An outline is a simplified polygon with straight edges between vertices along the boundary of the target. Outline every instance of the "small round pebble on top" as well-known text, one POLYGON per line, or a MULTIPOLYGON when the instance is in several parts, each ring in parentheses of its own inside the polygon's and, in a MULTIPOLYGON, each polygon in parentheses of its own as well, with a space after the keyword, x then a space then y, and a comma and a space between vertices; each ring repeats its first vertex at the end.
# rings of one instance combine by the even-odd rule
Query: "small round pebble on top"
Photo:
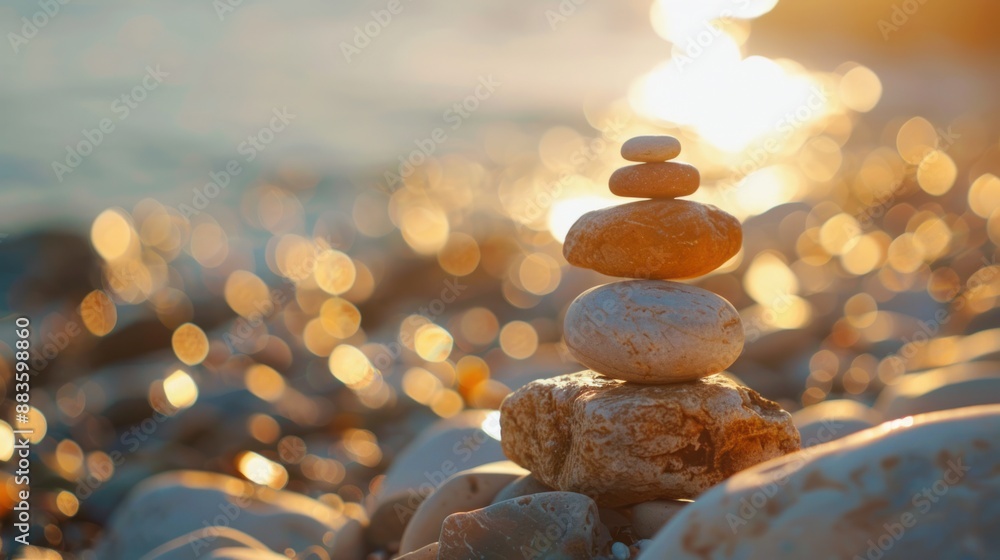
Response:
POLYGON ((630 161, 646 163, 664 162, 677 157, 681 151, 681 144, 676 138, 669 136, 638 136, 625 141, 621 148, 621 154, 623 158, 630 161))

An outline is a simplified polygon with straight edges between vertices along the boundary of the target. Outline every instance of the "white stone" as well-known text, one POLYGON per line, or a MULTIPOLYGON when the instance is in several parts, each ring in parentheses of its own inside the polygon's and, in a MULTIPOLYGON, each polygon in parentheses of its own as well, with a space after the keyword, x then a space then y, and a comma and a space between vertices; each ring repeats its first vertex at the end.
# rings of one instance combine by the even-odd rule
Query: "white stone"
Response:
POLYGON ((810 558, 878 558, 882 560, 908 560, 916 558, 990 558, 1000 547, 1000 510, 996 507, 1000 497, 1000 404, 937 412, 891 421, 870 429, 761 464, 739 473, 699 497, 693 504, 683 509, 655 538, 653 544, 641 554, 640 560, 704 560, 737 558, 779 560, 810 558))
POLYGON ((584 292, 573 301, 566 313, 564 324, 564 337, 569 350, 580 363, 594 371, 618 379, 640 383, 659 384, 690 380, 721 372, 735 361, 743 348, 744 330, 739 314, 728 301, 709 291, 681 283, 653 280, 635 280, 602 285, 584 292))

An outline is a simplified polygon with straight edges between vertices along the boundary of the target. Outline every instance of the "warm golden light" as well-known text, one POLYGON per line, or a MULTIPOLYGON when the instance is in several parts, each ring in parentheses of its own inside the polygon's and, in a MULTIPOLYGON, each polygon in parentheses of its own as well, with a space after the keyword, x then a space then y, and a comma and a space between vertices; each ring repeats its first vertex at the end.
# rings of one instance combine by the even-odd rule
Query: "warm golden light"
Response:
POLYGON ((105 336, 113 330, 117 322, 117 309, 114 303, 104 291, 96 290, 85 296, 80 305, 80 315, 85 327, 95 336, 105 336))
POLYGON ((328 249, 318 255, 313 272, 316 283, 322 290, 331 295, 340 295, 351 289, 357 279, 357 271, 354 263, 349 256, 339 251, 328 249))
POLYGON ((169 376, 163 381, 163 391, 169 403, 176 408, 181 409, 190 407, 195 403, 198 397, 198 389, 197 385, 191 377, 185 372, 181 370, 177 370, 169 376))
POLYGON ((189 366, 196 365, 202 362, 207 356, 210 348, 208 338, 201 328, 191 323, 186 323, 178 327, 173 333, 171 343, 175 354, 180 361, 189 366))
POLYGON ((98 254, 107 261, 115 260, 125 255, 134 241, 134 231, 127 215, 122 209, 108 209, 99 214, 92 224, 91 231, 91 241, 98 254))
POLYGON ((437 325, 429 323, 419 327, 416 331, 414 340, 415 350, 420 357, 430 362, 441 362, 447 359, 452 352, 453 344, 453 338, 449 332, 437 325))
POLYGON ((282 489, 288 482, 288 473, 282 465, 276 463, 257 453, 248 451, 241 454, 237 459, 237 469, 244 477, 253 482, 276 489, 282 489))

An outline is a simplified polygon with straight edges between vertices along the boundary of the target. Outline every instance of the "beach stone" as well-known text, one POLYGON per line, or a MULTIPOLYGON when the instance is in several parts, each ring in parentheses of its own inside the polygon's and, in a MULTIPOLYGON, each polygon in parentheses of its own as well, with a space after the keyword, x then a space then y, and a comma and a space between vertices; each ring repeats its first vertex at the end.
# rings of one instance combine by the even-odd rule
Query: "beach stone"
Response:
POLYGON ((496 438, 499 428, 497 411, 483 410, 468 410, 449 418, 440 420, 429 426, 395 457, 372 501, 368 507, 370 522, 365 531, 365 537, 370 544, 383 547, 399 542, 407 525, 422 502, 451 476, 463 470, 506 459, 496 438))
POLYGON ((853 558, 907 560, 914 558, 990 558, 993 551, 1000 550, 1000 466, 1000 404, 936 412, 892 421, 838 440, 769 461, 738 474, 699 497, 695 503, 683 509, 655 538, 653 544, 640 555, 641 560, 679 559, 746 559, 853 558))
POLYGON ((453 474, 474 467, 506 459, 498 442, 498 412, 491 410, 468 410, 446 419, 439 420, 426 429, 410 444, 395 457, 383 480, 376 496, 374 509, 387 502, 399 499, 401 494, 413 497, 418 504, 453 474))
POLYGON ((788 413, 774 403, 718 374, 687 382, 664 385, 641 385, 607 378, 590 370, 529 383, 507 397, 501 408, 502 447, 507 456, 553 488, 589 495, 601 506, 614 507, 658 499, 691 499, 711 486, 752 465, 799 449, 799 436, 788 413))
POLYGON ((439 548, 438 542, 434 542, 417 550, 397 557, 396 560, 437 560, 438 556, 439 548))
POLYGON ((900 376, 895 384, 886 387, 881 391, 873 407, 887 419, 898 418, 909 415, 969 406, 1000 403, 1000 364, 993 362, 974 362, 954 365, 900 376))
POLYGON ((693 194, 698 188, 700 184, 700 174, 696 168, 687 164, 676 162, 662 162, 660 163, 646 163, 622 167, 613 172, 609 179, 609 188, 613 194, 623 197, 650 198, 675 198, 693 194))
POLYGON ((591 269, 610 276, 651 279, 679 279, 697 277, 715 270, 738 252, 742 242, 742 228, 736 218, 714 206, 686 200, 658 199, 638 201, 588 212, 579 218, 570 229, 565 239, 563 253, 567 261, 574 266, 591 269))
POLYGON ((360 522, 338 512, 318 501, 300 494, 260 487, 226 475, 196 471, 174 471, 152 477, 139 484, 116 510, 97 549, 97 558, 139 558, 159 546, 177 537, 208 526, 224 526, 251 535, 264 546, 273 551, 295 550, 302 551, 319 543, 339 552, 338 558, 362 558, 362 528, 360 522))
POLYGON ((404 531, 399 548, 399 554, 405 554, 417 550, 438 540, 443 520, 453 513, 470 511, 490 505, 497 493, 516 479, 527 474, 525 470, 509 460, 485 465, 457 473, 447 480, 425 500, 420 504, 404 531))
POLYGON ((624 142, 621 148, 621 156, 626 160, 638 162, 663 162, 677 157, 681 151, 681 145, 678 139, 664 135, 648 135, 634 137, 624 142))
POLYGON ((652 537, 685 507, 693 503, 689 500, 657 500, 636 504, 629 508, 629 515, 631 519, 632 529, 635 536, 642 539, 648 539, 652 537))
POLYGON ((817 403, 792 413, 792 420, 800 433, 803 448, 810 447, 831 441, 874 426, 882 422, 882 418, 880 414, 869 407, 856 401, 847 399, 835 399, 817 403))
POLYGON ((440 533, 438 560, 467 560, 507 558, 544 558, 550 560, 566 560, 597 557, 610 546, 610 539, 606 529, 600 523, 596 504, 588 496, 566 492, 551 492, 517 498, 465 513, 455 513, 445 520, 440 533))
POLYGON ((145 558, 149 560, 186 560, 193 557, 199 557, 208 552, 214 552, 220 549, 232 550, 237 549, 264 553, 265 554, 275 554, 258 540, 244 533, 225 526, 213 526, 201 528, 173 539, 157 547, 148 553, 145 558))
POLYGON ((651 280, 636 280, 601 285, 584 292, 573 301, 565 314, 564 335, 567 347, 577 361, 594 371, 618 379, 640 383, 659 384, 690 380, 721 372, 737 360, 743 347, 744 331, 739 314, 728 301, 707 290, 675 282, 651 280))
POLYGON ((554 491, 554 489, 543 483, 532 474, 527 474, 513 481, 499 492, 494 498, 492 503, 496 503, 528 495, 554 491))
POLYGON ((245 548, 230 547, 226 548, 215 549, 203 557, 207 560, 287 560, 287 556, 269 551, 262 551, 245 548))

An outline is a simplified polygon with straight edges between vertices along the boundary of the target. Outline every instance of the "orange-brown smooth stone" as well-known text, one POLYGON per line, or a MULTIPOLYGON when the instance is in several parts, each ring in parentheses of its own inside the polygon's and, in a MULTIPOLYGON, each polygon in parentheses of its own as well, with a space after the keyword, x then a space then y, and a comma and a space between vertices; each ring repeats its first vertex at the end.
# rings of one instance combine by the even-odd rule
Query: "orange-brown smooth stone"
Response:
POLYGON ((586 213, 569 229, 562 252, 569 264, 617 277, 656 279, 677 279, 697 277, 715 270, 738 252, 742 242, 742 227, 736 218, 714 206, 686 200, 655 199, 634 202, 586 213))
POLYGON ((674 198, 693 194, 698 188, 700 184, 700 173, 694 166, 677 162, 661 162, 659 163, 646 163, 627 166, 617 169, 611 176, 609 180, 609 186, 612 193, 618 196, 627 197, 650 198, 674 198))
POLYGON ((621 155, 625 160, 640 162, 663 162, 677 157, 681 151, 681 144, 675 137, 661 135, 659 136, 638 136, 625 141, 621 148, 621 155))

